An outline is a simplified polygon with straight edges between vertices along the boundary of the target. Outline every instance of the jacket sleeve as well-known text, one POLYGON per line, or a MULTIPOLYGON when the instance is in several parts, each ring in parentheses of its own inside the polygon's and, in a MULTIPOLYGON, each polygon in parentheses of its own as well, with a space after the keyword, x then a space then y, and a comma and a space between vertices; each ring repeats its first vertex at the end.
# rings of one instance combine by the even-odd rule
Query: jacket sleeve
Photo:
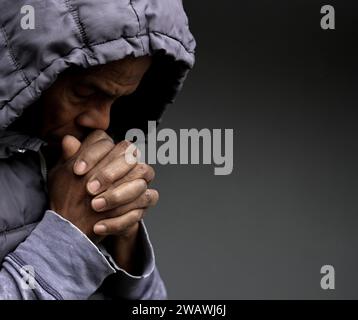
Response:
POLYGON ((77 228, 54 212, 48 210, 41 221, 27 238, 12 252, 4 258, 0 271, 0 299, 36 299, 51 300, 74 299, 88 299, 101 285, 104 280, 116 271, 96 246, 77 228))
POLYGON ((141 275, 132 275, 117 265, 111 256, 107 251, 103 245, 99 245, 99 248, 109 261, 116 271, 116 273, 109 276, 106 280, 105 286, 106 295, 111 299, 142 300, 163 300, 167 299, 167 292, 163 281, 156 266, 154 250, 149 237, 148 232, 142 219, 140 222, 139 235, 143 251, 143 257, 140 268, 142 271, 141 275))

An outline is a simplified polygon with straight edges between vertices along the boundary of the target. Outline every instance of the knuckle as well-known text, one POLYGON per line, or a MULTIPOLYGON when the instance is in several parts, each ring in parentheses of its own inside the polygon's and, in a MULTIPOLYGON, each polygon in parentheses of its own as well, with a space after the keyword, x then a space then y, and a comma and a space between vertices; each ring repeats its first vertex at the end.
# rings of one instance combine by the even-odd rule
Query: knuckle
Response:
POLYGON ((136 182, 138 186, 138 188, 142 190, 146 190, 147 188, 147 182, 143 179, 137 179, 136 182))
POLYGON ((111 190, 111 192, 108 196, 109 200, 112 205, 116 204, 120 204, 119 203, 122 199, 122 192, 119 190, 115 188, 116 189, 111 190))
POLYGON ((92 136, 98 139, 103 139, 107 138, 111 139, 107 133, 103 130, 97 130, 99 129, 95 130, 92 134, 92 136))
POLYGON ((159 199, 159 194, 157 190, 152 189, 151 191, 152 197, 152 203, 153 205, 157 203, 159 199))
POLYGON ((98 158, 102 156, 104 151, 108 151, 112 149, 114 145, 112 141, 111 140, 107 138, 103 138, 96 142, 96 143, 86 150, 83 153, 80 157, 87 162, 90 163, 98 161, 98 158))
POLYGON ((109 234, 113 234, 118 232, 121 231, 122 224, 117 221, 119 220, 114 218, 109 222, 106 224, 107 228, 107 233, 109 234))
POLYGON ((111 223, 107 223, 106 228, 107 226, 107 233, 109 234, 113 234, 113 233, 117 232, 118 226, 112 222, 111 223))
POLYGON ((103 131, 101 130, 95 130, 93 131, 86 137, 85 141, 97 140, 102 137, 103 137, 103 131))
POLYGON ((127 140, 124 140, 122 141, 116 145, 116 148, 120 151, 125 151, 128 147, 132 145, 132 143, 127 140))
POLYGON ((136 219, 137 221, 138 219, 138 221, 142 219, 144 214, 143 215, 144 211, 143 209, 138 209, 134 211, 136 219))
POLYGON ((136 170, 139 176, 145 176, 146 173, 148 169, 146 164, 142 163, 140 165, 139 163, 136 167, 136 170))
POLYGON ((112 233, 119 233, 123 231, 123 223, 119 223, 117 220, 116 222, 113 226, 112 231, 112 233))
POLYGON ((100 143, 106 148, 111 149, 115 146, 114 145, 113 139, 108 136, 107 138, 100 139, 99 142, 100 143))
POLYGON ((147 210, 143 210, 142 215, 142 219, 146 216, 147 212, 147 210))
POLYGON ((149 182, 152 181, 155 177, 155 171, 153 167, 149 166, 148 167, 147 179, 149 182))
POLYGON ((81 160, 85 161, 88 164, 93 164, 91 163, 95 162, 96 158, 96 154, 95 154, 90 150, 86 150, 79 156, 78 161, 81 160))
POLYGON ((98 176, 98 178, 104 186, 105 185, 109 185, 113 183, 115 179, 115 175, 113 171, 111 170, 103 170, 98 176))
POLYGON ((145 180, 149 181, 153 179, 154 177, 154 170, 150 165, 143 163, 139 164, 138 164, 136 169, 138 173, 139 176, 145 178, 145 180))
POLYGON ((147 190, 144 194, 143 199, 143 206, 145 207, 149 205, 151 203, 152 199, 152 195, 150 191, 151 190, 147 190))

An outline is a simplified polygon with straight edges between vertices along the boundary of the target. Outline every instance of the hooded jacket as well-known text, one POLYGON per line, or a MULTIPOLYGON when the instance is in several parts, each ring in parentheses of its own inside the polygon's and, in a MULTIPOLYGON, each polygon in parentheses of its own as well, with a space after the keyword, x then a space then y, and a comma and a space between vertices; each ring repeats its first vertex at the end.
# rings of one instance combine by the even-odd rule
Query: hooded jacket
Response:
POLYGON ((140 225, 140 235, 145 252, 141 275, 132 275, 117 266, 105 249, 95 245, 76 227, 48 208, 46 185, 47 172, 46 165, 41 149, 45 142, 31 132, 31 120, 26 118, 26 112, 33 107, 43 91, 52 85, 60 73, 72 66, 85 68, 118 60, 128 56, 140 57, 146 55, 153 55, 153 62, 135 93, 121 99, 121 110, 126 110, 126 120, 112 107, 109 133, 117 140, 121 140, 128 128, 136 127, 145 128, 148 120, 155 120, 159 122, 165 106, 173 102, 194 62, 195 41, 189 30, 187 17, 183 9, 181 0, 25 0, 3 0, 1 4, 0 25, 0 299, 84 299, 95 298, 166 299, 166 290, 155 264, 154 253, 143 220, 140 225), (34 9, 35 29, 23 29, 22 20, 27 11, 21 8, 29 5, 34 9), (110 295, 106 293, 103 284, 110 281, 110 295))

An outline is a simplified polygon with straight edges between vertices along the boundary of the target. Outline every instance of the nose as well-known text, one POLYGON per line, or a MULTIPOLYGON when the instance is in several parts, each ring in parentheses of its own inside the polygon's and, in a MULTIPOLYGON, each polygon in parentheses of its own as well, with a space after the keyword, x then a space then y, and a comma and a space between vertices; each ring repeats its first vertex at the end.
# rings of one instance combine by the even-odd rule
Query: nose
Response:
POLYGON ((111 103, 107 103, 99 106, 87 107, 85 112, 81 113, 77 118, 76 120, 77 124, 83 127, 89 128, 92 129, 96 129, 107 130, 109 126, 110 122, 110 117, 111 103))

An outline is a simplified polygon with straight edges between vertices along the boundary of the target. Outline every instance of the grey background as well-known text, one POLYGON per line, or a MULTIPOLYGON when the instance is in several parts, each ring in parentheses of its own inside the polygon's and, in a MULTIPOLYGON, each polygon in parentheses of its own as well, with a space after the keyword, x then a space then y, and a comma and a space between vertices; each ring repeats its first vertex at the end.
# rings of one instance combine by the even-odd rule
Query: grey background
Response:
POLYGON ((357 5, 352 1, 262 1, 254 0, 208 1, 183 1, 197 42, 197 62, 176 102, 166 113, 162 126, 172 128, 234 128, 234 173, 229 176, 215 176, 211 165, 173 166, 156 166, 157 177, 155 184, 161 195, 159 206, 148 213, 146 220, 155 248, 158 264, 171 299, 303 299, 358 298, 358 200, 357 103, 358 99, 357 40, 357 5), (336 31, 322 31, 320 27, 320 7, 325 4, 334 5, 336 10, 336 31), (336 273, 336 290, 326 292, 320 288, 320 267, 327 264, 334 265, 336 273))

